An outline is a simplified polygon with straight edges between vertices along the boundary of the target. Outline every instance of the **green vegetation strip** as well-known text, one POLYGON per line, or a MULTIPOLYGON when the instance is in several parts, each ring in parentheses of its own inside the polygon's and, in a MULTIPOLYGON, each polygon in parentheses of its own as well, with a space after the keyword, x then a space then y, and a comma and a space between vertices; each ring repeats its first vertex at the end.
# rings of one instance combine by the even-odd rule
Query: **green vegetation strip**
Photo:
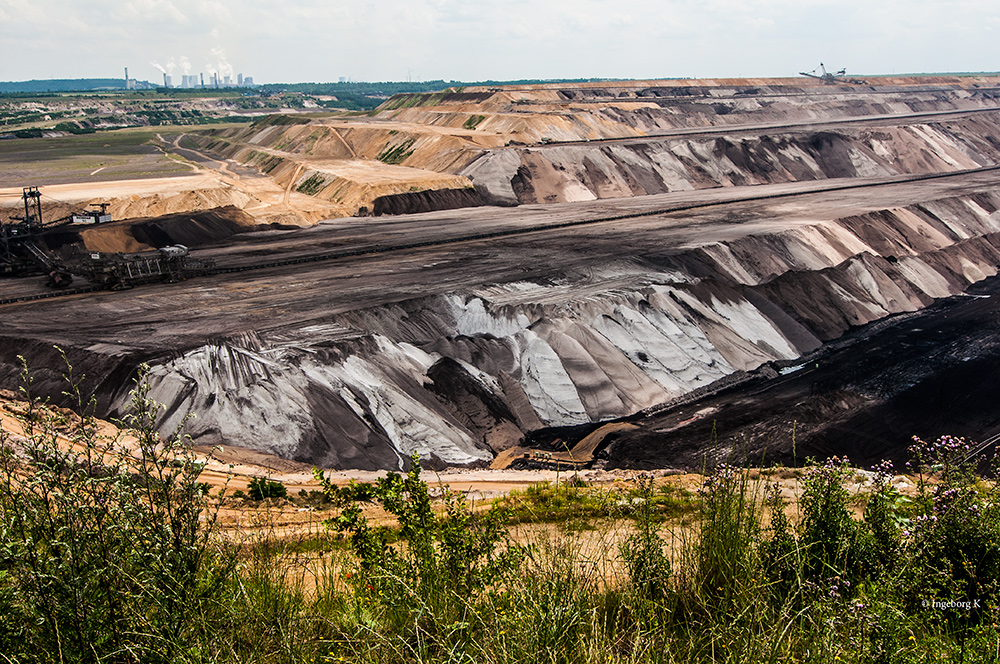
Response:
POLYGON ((649 510, 663 518, 676 517, 694 510, 696 506, 696 496, 668 484, 663 484, 654 491, 639 491, 632 487, 603 487, 599 485, 588 485, 580 480, 578 476, 571 476, 567 481, 555 484, 547 483, 534 484, 521 491, 514 491, 496 503, 507 512, 507 523, 532 523, 601 518, 631 518, 643 510, 649 510))
POLYGON ((417 140, 411 137, 396 145, 388 145, 377 157, 378 160, 391 165, 399 165, 413 154, 412 147, 417 140))
POLYGON ((471 115, 465 122, 463 126, 467 129, 474 130, 485 120, 485 116, 481 115, 471 115))
MULTIPOLYGON (((126 419, 139 453, 121 438, 105 439, 67 364, 68 390, 78 412, 51 409, 30 397, 32 381, 23 371, 26 404, 7 407, 26 435, 0 435, 0 652, 6 662, 255 662, 280 663, 347 662, 626 663, 793 662, 996 662, 1000 650, 1000 490, 975 472, 986 464, 963 439, 913 440, 909 494, 897 491, 893 468, 884 463, 863 476, 840 459, 810 463, 794 481, 795 509, 784 504, 789 482, 768 484, 768 474, 722 465, 706 476, 696 496, 662 490, 648 477, 615 497, 629 509, 622 522, 592 488, 572 477, 565 486, 542 486, 474 511, 464 495, 448 492, 435 499, 414 456, 405 474, 390 473, 374 482, 337 487, 316 470, 323 491, 306 498, 333 508, 325 530, 291 541, 278 537, 263 515, 241 536, 220 536, 218 511, 234 499, 211 494, 200 476, 205 467, 182 437, 161 438, 154 429, 159 410, 140 375, 126 419), (547 518, 554 513, 580 515, 594 527, 516 537, 527 504, 547 518), (392 520, 373 523, 367 515, 377 508, 392 520), (75 442, 72 451, 61 446, 66 435, 75 442)), ((262 506, 288 500, 284 486, 265 477, 251 481, 251 497, 262 506)))
POLYGON ((297 192, 309 195, 317 195, 326 185, 326 180, 320 173, 313 173, 298 186, 296 190, 297 192))

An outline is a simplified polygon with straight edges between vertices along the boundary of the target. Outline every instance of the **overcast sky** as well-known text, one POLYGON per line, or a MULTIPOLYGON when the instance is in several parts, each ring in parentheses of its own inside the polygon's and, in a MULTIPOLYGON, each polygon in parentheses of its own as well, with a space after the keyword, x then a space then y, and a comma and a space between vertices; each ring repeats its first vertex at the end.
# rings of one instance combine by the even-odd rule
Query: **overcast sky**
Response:
POLYGON ((242 73, 258 83, 353 80, 505 80, 529 78, 635 78, 785 76, 816 67, 821 60, 831 69, 847 68, 849 74, 1000 70, 1000 1, 984 0, 561 0, 217 0, 0 0, 0 81, 52 78, 122 77, 126 65, 133 78, 161 81, 160 67, 171 71, 177 84, 182 73, 242 73))

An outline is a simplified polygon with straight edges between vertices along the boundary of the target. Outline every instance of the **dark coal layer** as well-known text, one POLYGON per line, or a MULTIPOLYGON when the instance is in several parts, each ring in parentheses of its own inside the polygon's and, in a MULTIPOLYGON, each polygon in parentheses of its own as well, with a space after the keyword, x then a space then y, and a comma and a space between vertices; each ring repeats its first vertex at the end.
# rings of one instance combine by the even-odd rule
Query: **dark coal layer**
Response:
POLYGON ((206 211, 169 215, 148 219, 137 220, 130 223, 131 232, 137 241, 156 247, 166 246, 172 244, 182 244, 189 247, 194 247, 226 239, 235 234, 255 230, 256 223, 250 215, 233 206, 228 206, 206 211))
POLYGON ((373 203, 373 216, 409 214, 472 207, 478 207, 486 204, 483 198, 474 188, 457 189, 430 190, 382 196, 375 199, 373 203))
MULTIPOLYGON (((597 456, 611 467, 648 468, 669 466, 696 468, 726 460, 738 462, 800 464, 810 457, 846 456, 861 467, 889 458, 900 468, 907 460, 912 435, 927 439, 949 434, 980 441, 1000 431, 1000 412, 996 407, 1000 391, 1000 278, 993 277, 970 288, 967 295, 949 298, 915 314, 906 314, 853 332, 829 348, 803 359, 797 371, 772 378, 755 378, 719 394, 637 422, 639 429, 610 435, 597 456), (690 424, 677 425, 707 409, 715 409, 690 424)), ((774 374, 772 365, 757 371, 758 376, 774 374)))

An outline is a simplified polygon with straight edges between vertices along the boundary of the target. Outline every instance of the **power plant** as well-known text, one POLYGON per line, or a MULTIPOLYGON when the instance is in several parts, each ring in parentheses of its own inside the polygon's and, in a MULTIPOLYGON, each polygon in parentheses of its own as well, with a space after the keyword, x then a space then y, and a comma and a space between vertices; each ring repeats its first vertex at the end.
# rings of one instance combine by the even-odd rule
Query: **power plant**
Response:
MULTIPOLYGON (((182 74, 180 78, 180 86, 175 86, 183 89, 210 88, 255 87, 253 77, 245 76, 241 73, 236 74, 235 81, 232 74, 221 74, 217 72, 209 72, 209 79, 206 85, 205 73, 195 74, 182 74)), ((175 87, 172 75, 161 68, 164 88, 171 88, 175 87)), ((128 79, 128 73, 126 67, 126 89, 135 89, 135 79, 128 79)))
MULTIPOLYGON (((232 74, 221 75, 217 72, 209 72, 209 82, 206 84, 205 73, 181 75, 179 85, 175 86, 172 74, 166 69, 154 63, 161 73, 163 79, 162 88, 172 88, 176 87, 181 89, 251 87, 256 87, 253 78, 240 73, 236 74, 235 79, 232 74)), ((153 84, 130 77, 128 67, 124 67, 124 90, 148 89, 155 88, 153 84)))

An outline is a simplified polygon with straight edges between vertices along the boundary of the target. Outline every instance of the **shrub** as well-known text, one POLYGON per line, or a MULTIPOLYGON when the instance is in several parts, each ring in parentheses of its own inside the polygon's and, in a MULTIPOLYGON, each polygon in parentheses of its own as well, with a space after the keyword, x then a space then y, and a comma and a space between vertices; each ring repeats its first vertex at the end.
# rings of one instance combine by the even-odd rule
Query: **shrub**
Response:
POLYGON ((47 408, 30 393, 31 382, 25 365, 22 391, 27 406, 17 417, 26 434, 21 440, 5 437, 0 452, 0 612, 15 620, 0 620, 0 641, 6 655, 33 661, 92 662, 169 662, 184 652, 201 628, 204 608, 224 583, 232 567, 209 543, 216 515, 207 509, 207 497, 198 479, 203 467, 178 435, 162 440, 153 427, 157 410, 141 377, 132 395, 131 410, 122 422, 132 430, 135 443, 102 437, 91 414, 93 404, 83 398, 68 362, 67 393, 74 399, 78 415, 66 416, 47 408), (61 439, 61 432, 68 432, 68 441, 61 439))
POLYGON ((911 509, 912 501, 901 494, 891 484, 892 463, 884 461, 873 469, 876 473, 873 483, 873 491, 864 511, 864 521, 871 533, 875 562, 880 573, 888 575, 894 573, 898 568, 901 557, 903 525, 909 521, 905 514, 911 509))
POLYGON ((248 495, 251 500, 259 501, 269 498, 283 498, 287 497, 287 488, 280 482, 261 477, 257 477, 250 480, 248 487, 248 495))
POLYGON ((639 493, 641 501, 635 515, 637 532, 629 536, 619 547, 621 556, 627 567, 632 588, 642 597, 649 599, 662 597, 669 589, 672 572, 670 560, 664 551, 665 544, 658 531, 661 520, 655 510, 653 502, 654 496, 653 481, 651 477, 644 477, 639 482, 639 493))
POLYGON ((975 470, 978 460, 971 457, 969 444, 963 439, 945 436, 929 444, 915 437, 912 452, 921 476, 919 501, 924 509, 908 524, 906 551, 908 559, 904 577, 904 588, 911 609, 927 606, 937 601, 977 603, 982 611, 965 612, 974 619, 984 616, 986 607, 1000 604, 1000 493, 995 484, 987 487, 979 482, 975 470), (939 481, 933 484, 925 480, 928 473, 934 473, 939 481))
POLYGON ((702 503, 698 543, 694 553, 695 557, 693 575, 694 588, 702 601, 714 606, 727 606, 737 599, 757 575, 758 565, 757 551, 761 537, 759 519, 760 506, 749 484, 749 472, 722 463, 705 481, 700 492, 702 503))
POLYGON ((789 520, 785 513, 779 486, 776 484, 771 487, 767 502, 770 518, 770 527, 771 537, 760 544, 760 556, 763 569, 772 584, 777 595, 782 599, 787 597, 800 586, 801 560, 799 544, 789 520))
POLYGON ((806 552, 804 563, 806 576, 815 581, 826 578, 845 576, 852 581, 857 582, 871 561, 871 543, 864 525, 854 520, 848 508, 849 494, 844 485, 846 480, 855 471, 849 467, 847 460, 833 457, 821 465, 813 464, 803 480, 804 490, 799 502, 803 516, 801 540, 806 552))
POLYGON ((330 527, 349 534, 353 550, 358 559, 358 572, 350 577, 355 595, 365 603, 380 607, 382 619, 396 626, 414 625, 433 634, 458 617, 483 591, 514 569, 522 551, 507 540, 503 513, 495 508, 481 514, 471 511, 462 496, 446 491, 444 498, 444 514, 439 516, 433 511, 428 487, 420 477, 419 458, 414 454, 408 474, 390 473, 361 491, 357 484, 342 489, 335 486, 317 469, 314 473, 326 493, 340 509, 340 514, 327 522, 330 527), (369 495, 398 520, 401 546, 391 546, 396 534, 386 528, 372 527, 355 501, 359 495, 369 495))

